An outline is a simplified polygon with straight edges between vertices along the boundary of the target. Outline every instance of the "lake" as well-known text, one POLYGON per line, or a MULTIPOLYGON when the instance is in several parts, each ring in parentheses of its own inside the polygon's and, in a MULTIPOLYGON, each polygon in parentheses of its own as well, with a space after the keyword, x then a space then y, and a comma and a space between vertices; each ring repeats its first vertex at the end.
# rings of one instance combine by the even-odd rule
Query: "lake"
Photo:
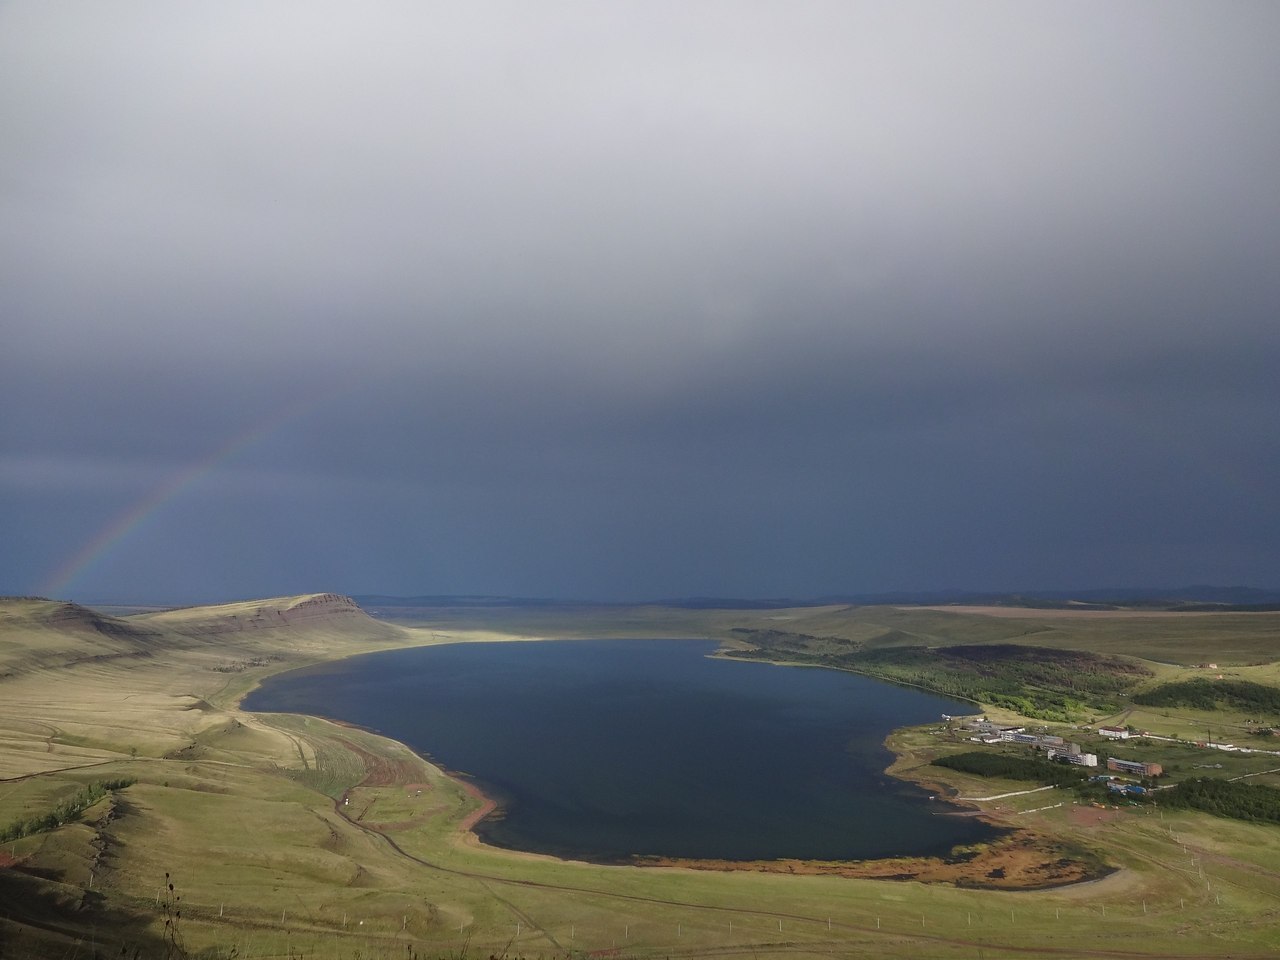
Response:
POLYGON ((738 860, 790 858, 837 860, 945 853, 953 845, 990 839, 1000 832, 973 818, 947 815, 953 808, 882 772, 893 758, 881 742, 896 727, 938 720, 941 714, 970 712, 972 705, 838 671, 711 658, 714 642, 687 640, 566 640, 454 644, 378 653, 302 669, 270 678, 243 702, 247 710, 312 714, 354 723, 400 741, 449 770, 465 773, 501 805, 501 815, 483 820, 475 830, 485 841, 502 847, 607 862, 645 855, 738 860))

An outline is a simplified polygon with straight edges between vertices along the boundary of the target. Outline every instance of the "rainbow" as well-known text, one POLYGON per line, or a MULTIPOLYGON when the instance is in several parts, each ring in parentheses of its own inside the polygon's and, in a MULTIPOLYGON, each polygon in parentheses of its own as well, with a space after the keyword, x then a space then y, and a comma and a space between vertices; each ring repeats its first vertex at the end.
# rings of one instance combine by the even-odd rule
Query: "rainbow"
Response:
POLYGON ((236 435, 212 452, 177 472, 107 523, 49 576, 37 590, 42 596, 55 597, 64 592, 93 565, 99 562, 158 511, 202 479, 213 473, 247 449, 342 391, 329 388, 321 396, 309 395, 292 401, 263 420, 236 435))

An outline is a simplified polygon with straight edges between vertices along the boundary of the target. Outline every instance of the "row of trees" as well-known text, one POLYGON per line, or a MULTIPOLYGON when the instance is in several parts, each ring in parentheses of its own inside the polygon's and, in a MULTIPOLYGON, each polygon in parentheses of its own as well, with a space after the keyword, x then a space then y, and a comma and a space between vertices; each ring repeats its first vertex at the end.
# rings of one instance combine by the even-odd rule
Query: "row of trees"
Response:
POLYGON ((1075 786, 1080 784, 1088 777, 1082 768, 1040 759, 1034 759, 997 752, 973 751, 941 757, 931 762, 935 765, 980 776, 1032 781, 1059 786, 1075 786))
POLYGON ((15 821, 0 831, 0 843, 13 841, 37 833, 46 831, 79 819, 83 812, 113 791, 132 785, 136 781, 132 779, 116 779, 95 782, 83 788, 48 812, 15 821))
POLYGON ((1162 707, 1187 707, 1204 710, 1214 710, 1223 707, 1238 709, 1247 712, 1280 714, 1280 689, 1246 680, 1213 680, 1198 678, 1190 680, 1165 684, 1134 696, 1132 701, 1142 705, 1162 707))
POLYGON ((1266 786, 1215 778, 1195 778, 1182 781, 1172 788, 1159 792, 1158 801, 1162 806, 1199 810, 1220 816, 1249 821, 1280 824, 1280 790, 1266 786))

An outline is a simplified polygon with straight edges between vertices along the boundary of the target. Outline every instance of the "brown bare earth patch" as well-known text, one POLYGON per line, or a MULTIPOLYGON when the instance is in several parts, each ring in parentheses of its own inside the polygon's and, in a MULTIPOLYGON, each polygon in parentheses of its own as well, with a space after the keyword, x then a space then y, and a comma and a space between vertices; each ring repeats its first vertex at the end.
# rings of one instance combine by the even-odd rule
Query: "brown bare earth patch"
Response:
POLYGON ((366 772, 365 778, 361 782, 360 786, 373 787, 390 786, 407 783, 415 774, 419 775, 415 763, 409 759, 394 759, 376 754, 363 748, 349 739, 339 737, 337 741, 360 758, 366 772))
POLYGON ((459 779, 457 781, 468 795, 480 801, 480 806, 469 814, 460 822, 458 827, 459 831, 465 834, 470 834, 474 826, 497 808, 496 802, 487 796, 475 785, 465 780, 459 779))
POLYGON ((945 883, 963 887, 1014 890, 1043 889, 1094 880, 1111 873, 1111 869, 1047 836, 1024 829, 990 843, 971 848, 959 848, 948 858, 899 858, 882 860, 829 862, 797 860, 756 861, 745 862, 667 858, 638 858, 635 863, 641 866, 681 867, 694 870, 741 871, 803 875, 827 875, 866 879, 911 880, 926 883, 945 883))

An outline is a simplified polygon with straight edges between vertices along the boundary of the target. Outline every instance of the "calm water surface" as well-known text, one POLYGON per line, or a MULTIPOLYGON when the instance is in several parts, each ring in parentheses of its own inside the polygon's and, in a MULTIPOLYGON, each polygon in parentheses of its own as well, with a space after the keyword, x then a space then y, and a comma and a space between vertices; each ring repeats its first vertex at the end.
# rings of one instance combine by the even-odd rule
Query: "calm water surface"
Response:
POLYGON ((476 833, 498 846, 601 861, 645 855, 730 859, 856 859, 946 852, 953 845, 991 838, 997 831, 973 819, 943 815, 953 809, 882 773, 893 757, 880 744, 891 729, 971 709, 956 701, 839 672, 708 658, 713 642, 668 640, 591 640, 457 644, 372 654, 272 677, 245 701, 245 709, 323 715, 377 730, 454 771, 465 772, 502 805, 504 815, 481 822, 476 833))

